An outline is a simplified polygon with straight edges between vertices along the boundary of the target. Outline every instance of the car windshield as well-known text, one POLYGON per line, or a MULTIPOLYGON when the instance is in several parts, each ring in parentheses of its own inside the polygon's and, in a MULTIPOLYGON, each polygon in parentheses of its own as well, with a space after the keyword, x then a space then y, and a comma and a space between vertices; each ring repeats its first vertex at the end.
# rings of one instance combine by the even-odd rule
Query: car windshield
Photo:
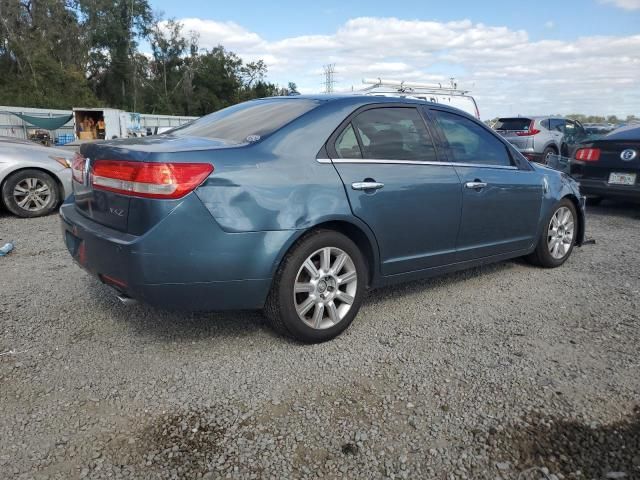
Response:
POLYGON ((494 126, 494 130, 514 130, 518 131, 525 130, 529 130, 531 120, 527 118, 503 118, 498 120, 494 126))
POLYGON ((166 132, 171 135, 204 137, 222 140, 228 143, 238 144, 255 142, 279 129, 290 122, 319 105, 320 101, 316 100, 283 98, 284 99, 268 99, 258 100, 242 103, 213 113, 187 124, 166 132))

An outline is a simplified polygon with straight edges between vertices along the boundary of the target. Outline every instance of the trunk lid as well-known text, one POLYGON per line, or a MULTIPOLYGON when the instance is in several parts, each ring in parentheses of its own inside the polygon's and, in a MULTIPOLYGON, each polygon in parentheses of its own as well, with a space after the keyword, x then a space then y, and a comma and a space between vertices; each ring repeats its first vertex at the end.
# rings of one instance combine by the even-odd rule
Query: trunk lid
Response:
POLYGON ((522 117, 517 117, 515 118, 500 118, 493 127, 495 131, 509 141, 513 145, 520 150, 531 149, 533 148, 533 135, 529 133, 533 125, 533 123, 530 118, 522 117))
POLYGON ((640 140, 610 140, 602 139, 587 144, 581 145, 577 148, 595 148, 600 149, 600 157, 598 161, 590 162, 582 162, 574 161, 575 165, 573 171, 586 177, 608 181, 610 173, 633 173, 640 174, 640 140), (621 156, 625 150, 632 150, 636 152, 635 158, 628 160, 623 160, 621 156))
POLYGON ((235 148, 243 145, 233 145, 217 140, 194 137, 174 137, 169 135, 83 144, 79 155, 74 159, 73 174, 73 188, 76 210, 84 216, 98 223, 120 231, 136 234, 141 234, 166 215, 179 203, 180 199, 143 198, 97 188, 93 185, 96 161, 103 160, 134 162, 163 163, 163 162, 184 163, 193 157, 188 154, 202 150, 211 151, 219 149, 235 148))

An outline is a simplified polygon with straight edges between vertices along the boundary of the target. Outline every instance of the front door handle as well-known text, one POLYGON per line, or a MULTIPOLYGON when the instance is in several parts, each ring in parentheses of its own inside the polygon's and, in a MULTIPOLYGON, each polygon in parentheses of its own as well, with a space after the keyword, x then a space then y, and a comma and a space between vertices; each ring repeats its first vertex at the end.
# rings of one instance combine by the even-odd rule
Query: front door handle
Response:
POLYGON ((481 189, 487 187, 487 182, 474 181, 473 182, 469 182, 465 183, 465 187, 468 189, 481 189))
POLYGON ((352 189, 355 190, 376 190, 380 189, 384 187, 384 184, 379 182, 371 181, 364 181, 362 182, 355 182, 351 184, 352 189))

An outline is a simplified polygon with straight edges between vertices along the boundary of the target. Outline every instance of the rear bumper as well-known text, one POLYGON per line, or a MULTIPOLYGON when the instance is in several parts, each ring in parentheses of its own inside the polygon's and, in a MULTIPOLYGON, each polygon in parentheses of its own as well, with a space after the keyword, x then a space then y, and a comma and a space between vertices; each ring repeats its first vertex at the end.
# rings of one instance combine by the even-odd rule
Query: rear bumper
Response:
POLYGON ((603 180, 575 177, 575 178, 580 184, 580 190, 583 195, 615 198, 628 199, 640 199, 640 184, 636 183, 637 184, 632 186, 616 185, 610 185, 607 181, 603 180))
POLYGON ((263 308, 271 283, 271 278, 281 254, 293 240, 296 231, 229 233, 222 230, 196 196, 189 194, 177 208, 145 234, 136 236, 103 226, 81 215, 74 206, 72 197, 60 209, 62 232, 67 249, 79 265, 105 283, 134 299, 162 307, 194 311, 263 308))

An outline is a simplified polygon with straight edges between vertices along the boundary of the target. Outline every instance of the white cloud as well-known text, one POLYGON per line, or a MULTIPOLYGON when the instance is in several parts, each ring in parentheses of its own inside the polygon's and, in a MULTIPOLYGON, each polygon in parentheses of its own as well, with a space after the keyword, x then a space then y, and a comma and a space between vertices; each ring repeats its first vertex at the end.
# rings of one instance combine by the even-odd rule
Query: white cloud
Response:
POLYGON ((546 22, 545 21, 544 27, 548 29, 552 29, 555 28, 555 22, 554 22, 550 20, 546 22))
MULTIPOLYGON (((640 91, 637 80, 640 69, 640 35, 583 37, 572 41, 547 40, 531 41, 526 31, 474 23, 469 20, 442 22, 385 18, 362 17, 349 20, 332 34, 289 37, 269 41, 235 23, 191 18, 182 19, 185 33, 193 30, 199 33, 201 47, 208 48, 221 44, 247 60, 264 59, 269 68, 269 79, 283 84, 293 80, 304 94, 322 90, 322 64, 336 63, 336 89, 360 88, 362 77, 384 77, 414 81, 447 83, 449 76, 455 76, 461 88, 469 89, 476 96, 483 117, 512 114, 569 113, 573 112, 623 115, 640 113, 640 91)), ((640 3, 640 0, 618 0, 619 3, 640 3)))
POLYGON ((640 9, 640 0, 600 0, 600 3, 611 4, 617 7, 627 10, 636 10, 640 9))

